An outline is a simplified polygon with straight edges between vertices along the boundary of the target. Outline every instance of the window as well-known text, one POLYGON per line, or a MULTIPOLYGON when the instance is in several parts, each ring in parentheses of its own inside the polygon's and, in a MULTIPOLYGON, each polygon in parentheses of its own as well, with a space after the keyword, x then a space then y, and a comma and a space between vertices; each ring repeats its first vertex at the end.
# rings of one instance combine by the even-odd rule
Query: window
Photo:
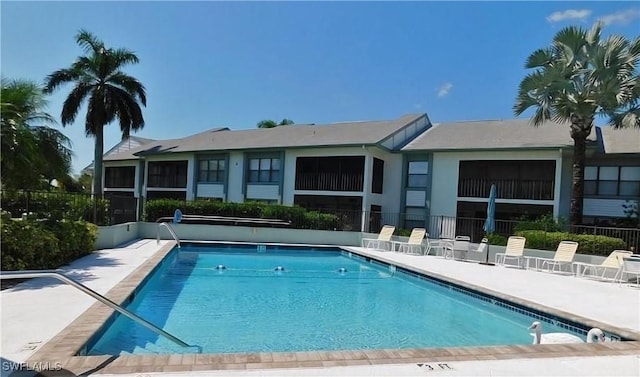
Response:
POLYGON ((584 192, 585 196, 610 196, 633 197, 640 196, 640 166, 586 166, 585 171, 584 192))
POLYGON ((428 161, 410 161, 408 165, 407 188, 426 188, 428 179, 428 161))
POLYGON ((280 179, 280 158, 253 158, 249 160, 249 176, 248 183, 279 183, 280 179))
POLYGON ((186 188, 187 178, 187 161, 159 161, 157 162, 149 162, 148 175, 148 187, 186 188))
POLYGON ((372 191, 372 193, 382 194, 383 192, 384 165, 384 161, 376 158, 374 158, 373 163, 372 191))
POLYGON ((420 227, 425 227, 425 208, 421 207, 420 208, 416 207, 406 207, 404 215, 404 228, 409 229, 420 227))
POLYGON ((225 169, 226 161, 223 159, 203 159, 198 162, 199 169, 198 172, 198 182, 222 183, 225 179, 225 169))
POLYGON ((135 178, 135 166, 128 166, 126 167, 105 167, 105 187, 110 188, 134 188, 135 178))

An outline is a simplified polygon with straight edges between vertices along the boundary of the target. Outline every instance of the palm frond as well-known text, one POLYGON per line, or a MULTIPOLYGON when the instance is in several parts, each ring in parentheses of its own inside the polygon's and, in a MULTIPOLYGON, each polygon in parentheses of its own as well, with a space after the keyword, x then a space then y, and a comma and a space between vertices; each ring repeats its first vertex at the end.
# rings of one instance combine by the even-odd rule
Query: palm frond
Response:
POLYGON ((76 43, 85 50, 86 53, 90 53, 97 54, 104 49, 104 43, 100 40, 94 35, 85 29, 81 29, 76 35, 76 43))
POLYGON ((545 49, 539 49, 533 52, 527 59, 525 64, 525 68, 531 68, 544 67, 552 63, 554 58, 552 49, 547 48, 545 49))
POLYGON ((82 83, 77 84, 64 101, 61 114, 61 119, 63 126, 65 125, 72 124, 75 120, 78 112, 82 104, 85 100, 90 92, 95 88, 92 84, 82 83))
POLYGON ((144 85, 134 78, 120 71, 118 71, 113 74, 107 78, 107 82, 111 84, 119 86, 123 88, 132 96, 136 97, 145 107, 146 105, 146 93, 144 85))
POLYGON ((44 93, 51 93, 57 89, 60 86, 76 80, 80 77, 80 72, 76 70, 72 69, 60 69, 48 75, 45 80, 45 84, 44 93))

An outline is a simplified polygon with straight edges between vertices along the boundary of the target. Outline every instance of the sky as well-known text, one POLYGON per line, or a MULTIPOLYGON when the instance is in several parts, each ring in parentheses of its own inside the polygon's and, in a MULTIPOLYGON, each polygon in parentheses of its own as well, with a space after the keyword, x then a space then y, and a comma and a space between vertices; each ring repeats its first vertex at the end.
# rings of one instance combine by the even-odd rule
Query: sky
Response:
MULTIPOLYGON (((640 36, 640 5, 633 2, 363 2, 189 2, 146 1, 142 2, 31 2, 0 1, 0 64, 2 77, 30 79, 41 83, 53 71, 70 66, 83 52, 73 38, 83 27, 103 40, 107 47, 125 47, 137 53, 141 63, 125 67, 125 71, 143 82, 147 91, 144 129, 132 135, 155 139, 179 138, 219 126, 234 129, 255 128, 258 120, 290 118, 296 122, 321 124, 343 121, 394 119, 408 113, 427 113, 434 123, 453 121, 514 118, 512 109, 519 83, 527 73, 523 62, 532 51, 549 45, 554 34, 569 24, 589 28, 598 18, 606 22, 605 34, 615 33, 631 38, 640 36)), ((72 140, 74 154, 73 169, 76 174, 93 161, 94 140, 85 136, 84 107, 74 124, 59 128, 72 140)), ((59 119, 62 105, 72 86, 63 86, 49 98, 48 112, 59 119)), ((105 152, 122 138, 117 122, 105 128, 105 152)))

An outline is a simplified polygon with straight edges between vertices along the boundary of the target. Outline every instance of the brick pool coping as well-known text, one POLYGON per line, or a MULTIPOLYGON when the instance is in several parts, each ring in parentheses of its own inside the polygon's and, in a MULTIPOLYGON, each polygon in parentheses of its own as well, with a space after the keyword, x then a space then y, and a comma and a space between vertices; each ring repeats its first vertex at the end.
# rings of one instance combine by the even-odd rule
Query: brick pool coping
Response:
MULTIPOLYGON (((140 355, 114 356, 109 355, 93 356, 76 356, 79 351, 108 319, 114 311, 99 302, 94 304, 51 340, 45 344, 29 358, 28 365, 59 365, 66 370, 78 375, 90 373, 109 373, 113 374, 213 370, 238 370, 280 368, 302 368, 388 364, 397 364, 489 360, 583 356, 635 355, 640 353, 640 334, 542 305, 427 271, 386 258, 380 253, 374 254, 361 249, 344 247, 344 249, 362 256, 375 259, 470 289, 488 293, 496 297, 593 327, 598 327, 634 341, 584 344, 525 345, 470 347, 328 351, 265 353, 140 355)), ((170 242, 155 253, 104 296, 119 304, 126 301, 145 278, 175 246, 175 242, 170 242)))

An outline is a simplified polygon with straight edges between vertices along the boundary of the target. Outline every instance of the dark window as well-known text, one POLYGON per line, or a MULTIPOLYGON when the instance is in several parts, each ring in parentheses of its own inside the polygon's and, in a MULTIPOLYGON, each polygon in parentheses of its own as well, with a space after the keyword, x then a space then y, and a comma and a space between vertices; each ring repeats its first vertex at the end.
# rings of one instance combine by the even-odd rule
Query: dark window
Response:
POLYGON ((128 166, 126 167, 105 167, 105 187, 110 188, 134 188, 135 178, 135 166, 128 166))
POLYGON ((428 161, 410 161, 408 165, 407 188, 426 188, 428 180, 428 161))
POLYGON ((186 192, 182 191, 147 191, 147 200, 162 199, 169 199, 186 200, 186 192))
POLYGON ((280 158, 253 158, 249 160, 249 172, 248 183, 279 183, 280 179, 280 158))
POLYGON ((374 158, 373 166, 372 189, 372 193, 376 193, 381 194, 383 193, 383 188, 384 166, 384 161, 376 158, 374 158))
POLYGON ((585 196, 610 196, 633 197, 640 196, 640 166, 586 166, 585 171, 584 192, 585 196))
POLYGON ((226 163, 225 159, 203 159, 198 162, 199 169, 198 172, 198 182, 203 182, 220 183, 224 182, 225 178, 225 167, 226 163))
POLYGON ((365 156, 332 156, 330 157, 298 157, 296 160, 296 169, 295 190, 301 190, 336 191, 363 191, 364 183, 364 174, 365 156))
POLYGON ((481 160, 477 161, 459 161, 458 197, 468 197, 485 198, 489 195, 491 186, 495 183, 497 198, 506 199, 554 200, 556 161, 552 160, 481 160))
POLYGON ((157 162, 149 162, 148 175, 148 187, 159 187, 182 188, 186 188, 187 180, 187 161, 159 161, 157 162))

